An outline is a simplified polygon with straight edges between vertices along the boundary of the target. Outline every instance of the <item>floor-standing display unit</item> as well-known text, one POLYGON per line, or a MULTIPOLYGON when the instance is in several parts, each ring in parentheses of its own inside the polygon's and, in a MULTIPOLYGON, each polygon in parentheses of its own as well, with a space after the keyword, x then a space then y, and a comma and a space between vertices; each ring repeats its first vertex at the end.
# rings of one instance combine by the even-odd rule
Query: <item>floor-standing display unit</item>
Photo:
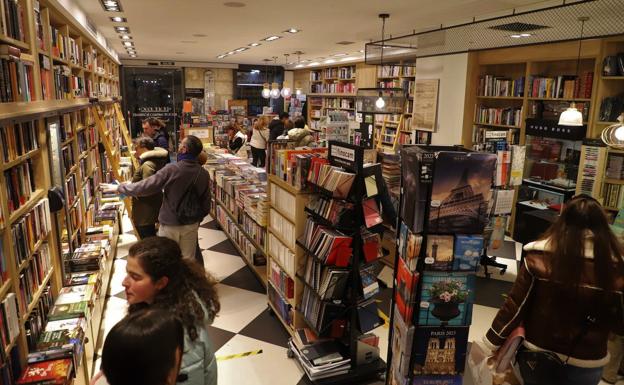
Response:
POLYGON ((423 384, 440 383, 461 385, 464 368, 469 327, 471 323, 474 292, 474 276, 484 247, 483 232, 488 220, 488 206, 492 193, 491 188, 497 159, 496 155, 474 152, 458 147, 420 146, 402 147, 402 197, 399 224, 390 337, 388 383, 393 384, 423 384))

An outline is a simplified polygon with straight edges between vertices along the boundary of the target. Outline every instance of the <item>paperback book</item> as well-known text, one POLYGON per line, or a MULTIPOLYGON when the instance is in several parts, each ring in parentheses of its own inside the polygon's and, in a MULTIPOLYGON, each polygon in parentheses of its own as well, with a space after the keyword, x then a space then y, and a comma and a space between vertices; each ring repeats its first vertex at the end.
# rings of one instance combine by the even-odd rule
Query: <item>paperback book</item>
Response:
POLYGON ((480 258, 483 253, 484 240, 482 236, 478 235, 456 235, 455 240, 453 262, 453 270, 460 271, 476 271, 480 261, 480 258))
POLYGON ((416 290, 419 276, 419 272, 411 272, 403 260, 399 258, 397 269, 397 288, 395 296, 395 302, 400 314, 407 325, 412 325, 412 318, 417 292, 416 290))

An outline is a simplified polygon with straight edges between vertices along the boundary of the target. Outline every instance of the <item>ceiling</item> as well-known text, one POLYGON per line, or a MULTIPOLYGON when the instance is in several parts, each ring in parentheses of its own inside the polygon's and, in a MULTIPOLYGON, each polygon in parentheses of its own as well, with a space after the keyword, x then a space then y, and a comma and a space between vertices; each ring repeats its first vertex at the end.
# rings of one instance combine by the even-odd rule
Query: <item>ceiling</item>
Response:
POLYGON ((105 12, 99 0, 75 0, 119 54, 121 59, 129 58, 113 26, 128 26, 140 59, 151 59, 246 64, 262 64, 264 59, 276 56, 278 66, 287 63, 284 54, 291 54, 288 62, 297 62, 297 56, 293 52, 302 50, 301 60, 320 61, 342 54, 362 56, 365 43, 381 38, 381 22, 378 13, 389 13, 390 17, 386 23, 386 35, 398 36, 439 26, 469 21, 474 17, 481 18, 510 13, 514 8, 523 9, 554 4, 562 1, 510 0, 319 0, 311 1, 289 0, 240 0, 244 7, 227 7, 224 0, 119 0, 123 12, 105 12), (257 42, 262 45, 221 59, 217 56, 257 42), (115 23, 110 20, 111 16, 127 17, 127 23, 115 23), (272 34, 283 37, 273 42, 261 41, 272 34), (295 34, 284 33, 289 27, 302 30, 295 34), (342 41, 354 42, 348 45, 336 44, 342 41))

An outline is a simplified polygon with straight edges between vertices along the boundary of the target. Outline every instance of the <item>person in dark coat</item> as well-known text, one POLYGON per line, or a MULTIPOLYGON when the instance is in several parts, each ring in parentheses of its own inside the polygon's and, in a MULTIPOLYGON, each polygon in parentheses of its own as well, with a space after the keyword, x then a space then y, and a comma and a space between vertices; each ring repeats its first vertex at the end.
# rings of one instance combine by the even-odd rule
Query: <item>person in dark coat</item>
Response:
POLYGON ((159 119, 155 118, 149 118, 144 120, 142 125, 143 131, 143 135, 153 139, 156 147, 163 148, 169 152, 169 137, 165 127, 165 123, 159 119))
POLYGON ((269 140, 275 140, 281 135, 285 134, 285 128, 286 124, 289 120, 289 114, 285 112, 279 113, 279 118, 272 120, 269 124, 269 140))

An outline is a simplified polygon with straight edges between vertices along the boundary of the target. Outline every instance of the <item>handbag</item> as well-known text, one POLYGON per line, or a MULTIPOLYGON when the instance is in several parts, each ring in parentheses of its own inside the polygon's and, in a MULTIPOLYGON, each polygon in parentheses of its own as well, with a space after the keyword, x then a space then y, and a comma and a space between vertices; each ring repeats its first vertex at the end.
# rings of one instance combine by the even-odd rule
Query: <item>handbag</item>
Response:
POLYGON ((521 385, 512 369, 511 365, 500 372, 500 362, 502 355, 499 354, 496 359, 490 354, 489 349, 482 346, 480 342, 472 342, 468 357, 467 364, 470 370, 472 379, 474 385, 521 385))
POLYGON ((559 378, 561 369, 568 365, 568 361, 581 340, 588 331, 591 325, 596 322, 595 317, 587 316, 583 325, 582 329, 572 342, 565 362, 555 352, 545 351, 533 351, 521 346, 516 355, 516 359, 522 378, 525 382, 549 385, 559 384, 559 378))

